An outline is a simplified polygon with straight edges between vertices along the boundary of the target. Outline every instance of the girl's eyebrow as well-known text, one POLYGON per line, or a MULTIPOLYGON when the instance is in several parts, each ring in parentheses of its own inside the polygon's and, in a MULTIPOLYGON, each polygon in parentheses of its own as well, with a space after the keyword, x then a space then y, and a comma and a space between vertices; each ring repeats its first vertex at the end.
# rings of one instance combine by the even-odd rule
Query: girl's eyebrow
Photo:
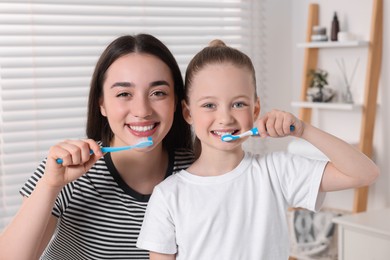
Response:
MULTIPOLYGON (((217 98, 217 96, 204 96, 200 97, 197 101, 200 101, 210 99, 217 98)), ((245 99, 249 99, 252 98, 246 95, 238 95, 230 98, 235 99, 241 99, 241 98, 245 99)))
MULTIPOLYGON (((135 87, 135 84, 131 82, 115 82, 111 87, 111 88, 118 87, 135 87)), ((167 81, 163 80, 157 80, 159 81, 154 81, 149 84, 150 87, 160 86, 163 85, 170 86, 170 85, 167 81)))
POLYGON ((203 96, 196 100, 197 102, 210 99, 214 99, 217 97, 215 96, 203 96))

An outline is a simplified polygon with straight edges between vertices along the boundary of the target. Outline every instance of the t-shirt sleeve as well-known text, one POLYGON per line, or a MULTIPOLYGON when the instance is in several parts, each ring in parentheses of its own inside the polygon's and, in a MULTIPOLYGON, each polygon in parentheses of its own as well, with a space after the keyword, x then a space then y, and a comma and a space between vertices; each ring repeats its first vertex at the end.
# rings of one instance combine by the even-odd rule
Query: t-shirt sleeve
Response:
POLYGON ((156 186, 149 201, 142 226, 137 242, 137 247, 143 249, 155 252, 166 254, 175 254, 177 250, 175 235, 175 227, 169 209, 167 202, 164 199, 163 195, 158 186, 156 186))
MULTIPOLYGON (((20 194, 25 197, 29 197, 31 195, 35 188, 38 182, 42 177, 43 176, 45 171, 46 159, 40 163, 38 167, 33 174, 24 184, 19 191, 20 194)), ((54 206, 52 210, 52 215, 57 216, 55 217, 60 217, 63 213, 68 204, 73 188, 73 183, 70 183, 64 187, 59 194, 56 199, 54 206)))
POLYGON ((318 211, 320 208, 325 198, 325 192, 320 192, 320 186, 325 167, 328 161, 322 160, 315 160, 301 156, 282 152, 284 153, 273 153, 269 159, 272 163, 281 186, 282 191, 287 203, 291 207, 299 207, 314 211, 318 211))

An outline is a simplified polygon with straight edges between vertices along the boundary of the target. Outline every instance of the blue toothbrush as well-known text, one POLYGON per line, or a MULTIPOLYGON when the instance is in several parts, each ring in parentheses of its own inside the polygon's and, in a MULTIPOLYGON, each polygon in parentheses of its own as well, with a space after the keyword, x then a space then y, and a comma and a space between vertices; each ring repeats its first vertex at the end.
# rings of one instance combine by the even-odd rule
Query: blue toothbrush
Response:
MULTIPOLYGON (((233 141, 243 137, 255 135, 259 135, 257 127, 255 127, 243 133, 238 135, 234 135, 228 134, 222 136, 221 139, 222 141, 227 142, 233 141)), ((290 127, 290 131, 294 131, 295 129, 294 125, 291 125, 290 127)))
MULTIPOLYGON (((147 147, 153 145, 152 137, 149 137, 145 138, 147 139, 143 138, 137 144, 129 146, 115 147, 102 147, 101 150, 103 153, 114 152, 122 151, 124 150, 128 150, 136 148, 142 148, 147 147)), ((58 164, 62 164, 63 160, 60 158, 59 158, 55 160, 58 164)), ((91 149, 90 154, 93 154, 93 152, 91 149)))

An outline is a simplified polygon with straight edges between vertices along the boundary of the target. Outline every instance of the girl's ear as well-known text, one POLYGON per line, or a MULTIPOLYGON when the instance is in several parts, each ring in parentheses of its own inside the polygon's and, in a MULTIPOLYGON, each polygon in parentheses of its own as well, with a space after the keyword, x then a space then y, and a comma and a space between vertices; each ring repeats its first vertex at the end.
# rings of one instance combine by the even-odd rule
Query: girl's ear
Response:
POLYGON ((259 97, 257 97, 255 102, 254 111, 254 118, 256 121, 260 113, 260 101, 259 97))
POLYGON ((189 107, 185 100, 182 100, 181 105, 182 103, 182 110, 183 116, 186 122, 191 125, 193 122, 189 107))

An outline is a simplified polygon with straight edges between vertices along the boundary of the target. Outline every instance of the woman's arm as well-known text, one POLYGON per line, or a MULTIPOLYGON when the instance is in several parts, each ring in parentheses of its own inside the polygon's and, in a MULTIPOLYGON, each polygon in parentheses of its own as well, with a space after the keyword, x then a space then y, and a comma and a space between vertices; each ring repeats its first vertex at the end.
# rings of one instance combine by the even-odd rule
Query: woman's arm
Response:
POLYGON ((45 166, 45 173, 42 178, 38 181, 36 186, 30 197, 24 200, 23 204, 14 218, 0 236, 0 259, 18 259, 18 260, 39 258, 54 232, 57 221, 55 217, 51 214, 55 201, 60 191, 66 184, 75 180, 88 171, 99 158, 103 155, 97 143, 92 140, 77 140, 73 141, 69 140, 58 144, 52 147, 49 152, 45 166), (59 165, 56 161, 57 158, 63 158, 63 163, 59 165), (91 156, 90 150, 95 151, 91 156))
POLYGON ((0 253, 0 259, 19 259, 21 260, 38 259, 48 242, 47 237, 51 237, 54 232, 56 221, 53 223, 54 216, 50 215, 59 190, 49 188, 43 184, 41 179, 38 183, 36 188, 30 197, 25 199, 20 209, 10 224, 6 228, 0 236, 0 248, 2 249, 0 253))
POLYGON ((312 144, 327 156, 330 161, 327 165, 324 172, 320 188, 321 191, 333 191, 359 187, 369 185, 374 182, 379 175, 379 169, 372 160, 351 145, 340 139, 313 126, 303 122, 291 114, 283 111, 273 110, 258 120, 257 125, 261 137, 281 137, 289 135, 298 137, 304 139, 312 144), (290 131, 290 125, 294 125, 294 131, 290 131))

